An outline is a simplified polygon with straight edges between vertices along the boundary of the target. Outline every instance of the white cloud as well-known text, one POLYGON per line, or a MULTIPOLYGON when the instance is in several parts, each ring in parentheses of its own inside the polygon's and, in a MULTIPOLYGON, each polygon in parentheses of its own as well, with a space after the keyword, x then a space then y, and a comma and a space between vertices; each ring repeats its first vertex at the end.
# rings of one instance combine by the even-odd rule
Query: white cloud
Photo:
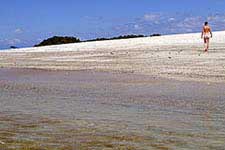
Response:
POLYGON ((160 19, 161 15, 160 14, 156 14, 152 13, 154 14, 145 14, 144 17, 143 17, 145 21, 156 21, 160 19))
POLYGON ((13 39, 5 39, 6 44, 13 45, 20 44, 21 42, 21 40, 17 38, 13 39))
POLYGON ((213 29, 214 30, 225 30, 225 14, 217 14, 206 16, 196 16, 191 14, 183 13, 170 14, 166 13, 148 13, 143 16, 138 18, 134 18, 134 19, 128 22, 121 24, 114 25, 113 29, 114 33, 125 34, 131 33, 144 34, 148 35, 149 34, 155 33, 166 34, 177 33, 196 32, 200 32, 202 28, 203 23, 207 20, 211 20, 209 22, 213 29))
POLYGON ((38 38, 36 41, 40 42, 41 41, 44 39, 38 38))
MULTIPOLYGON (((116 18, 113 20, 108 20, 107 18, 97 17, 87 17, 89 16, 84 17, 84 20, 89 20, 88 24, 94 22, 96 26, 93 27, 98 28, 100 23, 102 25, 105 21, 105 28, 103 29, 107 30, 108 36, 115 36, 123 34, 142 34, 149 35, 154 33, 167 34, 176 33, 199 32, 201 31, 203 23, 208 20, 213 30, 225 30, 225 14, 219 14, 217 13, 209 15, 202 16, 194 15, 190 13, 185 13, 180 12, 174 13, 152 12, 148 12, 150 13, 143 14, 142 16, 130 18, 116 18)), ((99 35, 101 36, 107 35, 101 30, 99 30, 99 35)), ((97 36, 97 31, 95 30, 96 31, 95 35, 97 36)))
POLYGON ((19 34, 23 33, 23 30, 20 28, 18 28, 14 30, 14 33, 19 34))
POLYGON ((167 20, 170 22, 177 20, 176 19, 172 17, 167 20))
POLYGON ((140 25, 136 24, 135 23, 134 27, 136 30, 141 29, 140 25))
POLYGON ((219 14, 221 15, 217 14, 216 15, 212 15, 207 17, 207 21, 212 22, 225 22, 225 14, 219 14))

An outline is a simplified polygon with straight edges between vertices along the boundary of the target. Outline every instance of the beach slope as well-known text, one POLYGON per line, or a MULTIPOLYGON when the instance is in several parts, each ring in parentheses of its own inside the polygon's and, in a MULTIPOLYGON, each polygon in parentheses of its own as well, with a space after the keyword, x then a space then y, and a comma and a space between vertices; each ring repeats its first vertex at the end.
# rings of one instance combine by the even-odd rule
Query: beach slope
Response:
POLYGON ((225 82, 225 31, 221 31, 219 32, 214 32, 214 36, 211 42, 211 47, 208 53, 203 52, 203 41, 200 33, 184 34, 171 35, 156 37, 150 37, 118 40, 90 42, 71 44, 49 46, 43 47, 27 48, 11 50, 5 50, 0 52, 0 66, 6 68, 32 68, 41 69, 64 70, 86 70, 118 72, 126 72, 138 74, 149 75, 159 77, 171 78, 179 80, 187 80, 213 82, 225 82))

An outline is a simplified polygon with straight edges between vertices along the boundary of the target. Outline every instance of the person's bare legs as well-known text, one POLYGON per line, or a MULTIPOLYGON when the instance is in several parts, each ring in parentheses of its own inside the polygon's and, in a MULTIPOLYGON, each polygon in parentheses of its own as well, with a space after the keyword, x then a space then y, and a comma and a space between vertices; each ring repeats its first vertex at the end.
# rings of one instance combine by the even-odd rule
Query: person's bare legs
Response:
POLYGON ((209 43, 210 39, 208 37, 207 40, 207 52, 209 48, 209 43))
POLYGON ((204 42, 205 52, 207 52, 209 48, 209 38, 204 38, 204 42))

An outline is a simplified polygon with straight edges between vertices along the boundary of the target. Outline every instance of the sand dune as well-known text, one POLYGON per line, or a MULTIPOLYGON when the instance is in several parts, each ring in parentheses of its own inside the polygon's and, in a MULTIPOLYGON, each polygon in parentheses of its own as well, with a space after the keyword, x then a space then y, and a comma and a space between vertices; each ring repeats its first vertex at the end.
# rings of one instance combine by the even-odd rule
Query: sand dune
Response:
POLYGON ((159 77, 174 78, 178 80, 188 80, 214 82, 225 82, 225 31, 221 31, 219 32, 214 32, 214 36, 211 42, 211 47, 208 53, 203 53, 203 45, 200 33, 186 34, 170 35, 158 37, 151 37, 131 39, 107 41, 90 42, 42 47, 34 48, 28 48, 0 51, 0 61, 1 67, 26 68, 31 68, 69 70, 91 70, 102 71, 125 72, 131 72, 137 74, 151 75, 159 77))

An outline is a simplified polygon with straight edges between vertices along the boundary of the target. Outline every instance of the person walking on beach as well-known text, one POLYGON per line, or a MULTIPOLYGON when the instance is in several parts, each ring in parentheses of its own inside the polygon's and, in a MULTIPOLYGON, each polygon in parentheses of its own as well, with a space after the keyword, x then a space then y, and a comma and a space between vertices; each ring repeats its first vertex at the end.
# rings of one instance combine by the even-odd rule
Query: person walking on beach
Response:
POLYGON ((205 22, 204 26, 203 26, 201 38, 205 39, 204 40, 204 44, 205 52, 207 52, 209 48, 209 42, 211 37, 212 39, 212 32, 210 26, 209 27, 208 22, 205 22))

